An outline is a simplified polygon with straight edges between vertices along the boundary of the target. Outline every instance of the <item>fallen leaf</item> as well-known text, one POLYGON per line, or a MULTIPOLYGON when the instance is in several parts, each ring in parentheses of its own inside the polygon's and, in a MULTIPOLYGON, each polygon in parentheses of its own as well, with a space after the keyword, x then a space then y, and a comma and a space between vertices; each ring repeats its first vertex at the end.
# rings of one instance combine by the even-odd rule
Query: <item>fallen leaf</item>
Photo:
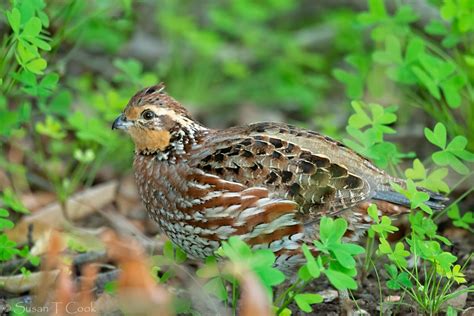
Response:
POLYGON ((339 295, 338 291, 329 289, 328 290, 324 290, 316 293, 322 296, 324 300, 324 302, 331 302, 335 300, 339 295))
POLYGON ((23 194, 20 198, 20 199, 22 203, 29 211, 33 213, 37 211, 39 209, 55 201, 56 197, 55 193, 44 191, 35 191, 37 192, 23 194))
POLYGON ((272 306, 269 297, 267 293, 253 272, 250 271, 244 267, 231 263, 231 268, 228 270, 240 281, 241 287, 241 298, 239 302, 239 315, 244 316, 252 316, 256 315, 267 316, 273 315, 272 306))
POLYGON ((171 315, 171 296, 161 285, 156 283, 152 277, 150 271, 150 265, 141 248, 136 241, 127 241, 119 239, 115 233, 111 232, 104 234, 104 242, 106 243, 109 256, 118 262, 121 272, 118 281, 118 295, 120 299, 121 307, 125 314, 171 315))
MULTIPOLYGON (((106 205, 110 203, 115 199, 118 181, 113 181, 103 183, 74 194, 66 203, 67 214, 70 220, 79 220, 99 210, 106 205)), ((6 232, 9 238, 18 243, 24 243, 27 241, 28 229, 29 225, 34 225, 33 232, 33 239, 38 239, 46 231, 52 228, 58 228, 64 226, 67 222, 64 216, 62 208, 58 202, 54 202, 40 209, 31 215, 23 217, 21 221, 13 229, 6 232)))
POLYGON ((33 272, 27 276, 24 276, 23 274, 8 276, 0 276, 0 288, 5 291, 11 293, 18 294, 26 292, 31 290, 41 285, 43 280, 46 278, 52 280, 56 280, 59 274, 60 270, 53 270, 51 271, 47 271, 33 272))

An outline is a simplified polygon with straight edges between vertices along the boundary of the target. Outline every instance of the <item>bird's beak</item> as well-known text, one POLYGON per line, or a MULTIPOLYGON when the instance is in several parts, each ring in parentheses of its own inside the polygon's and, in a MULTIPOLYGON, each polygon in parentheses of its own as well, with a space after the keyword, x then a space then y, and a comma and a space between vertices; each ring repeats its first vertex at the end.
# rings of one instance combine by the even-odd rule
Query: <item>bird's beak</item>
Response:
POLYGON ((123 115, 123 114, 121 115, 115 119, 112 125, 112 129, 121 129, 126 130, 131 126, 133 125, 133 122, 126 120, 126 119, 123 115))

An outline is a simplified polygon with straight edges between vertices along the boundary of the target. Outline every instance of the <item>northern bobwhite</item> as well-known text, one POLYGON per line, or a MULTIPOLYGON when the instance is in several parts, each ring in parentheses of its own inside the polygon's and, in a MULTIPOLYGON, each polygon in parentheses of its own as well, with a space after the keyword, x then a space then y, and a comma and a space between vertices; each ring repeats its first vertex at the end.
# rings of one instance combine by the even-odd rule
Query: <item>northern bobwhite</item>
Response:
MULTIPOLYGON (((277 256, 276 265, 283 270, 296 266, 304 261, 299 247, 304 243, 309 243, 318 236, 318 223, 321 216, 337 216, 346 218, 349 224, 348 238, 355 240, 371 225, 366 207, 375 202, 383 215, 393 216, 407 211, 410 204, 405 197, 391 189, 390 181, 403 185, 403 180, 393 177, 376 167, 369 161, 338 142, 315 132, 280 123, 258 123, 221 130, 210 129, 193 120, 187 110, 164 91, 164 84, 159 84, 142 90, 133 96, 121 115, 114 122, 112 128, 126 130, 135 143, 134 169, 139 192, 148 212, 170 239, 190 256, 196 258, 204 258, 213 254, 223 241, 236 234, 254 248, 270 248, 277 256)), ((443 208, 443 197, 431 192, 431 199, 426 203, 434 209, 443 208)))

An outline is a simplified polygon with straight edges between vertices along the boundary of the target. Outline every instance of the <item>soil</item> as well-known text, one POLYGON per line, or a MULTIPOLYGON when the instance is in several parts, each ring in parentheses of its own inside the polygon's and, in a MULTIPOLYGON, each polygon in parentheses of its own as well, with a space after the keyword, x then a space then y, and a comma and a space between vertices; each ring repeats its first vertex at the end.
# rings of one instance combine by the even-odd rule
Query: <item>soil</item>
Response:
MULTIPOLYGON (((409 304, 385 303, 381 304, 379 284, 374 273, 370 273, 361 283, 358 290, 352 292, 356 304, 352 305, 352 311, 357 315, 423 315, 414 302, 409 302, 409 298, 403 298, 409 304), (383 309, 381 314, 381 305, 383 309)), ((453 242, 453 246, 449 250, 460 259, 463 264, 472 250, 474 243, 474 235, 462 233, 462 239, 453 242)), ((344 315, 345 313, 344 306, 339 297, 332 301, 317 305, 313 305, 313 312, 309 315, 319 315, 323 316, 344 315)), ((318 282, 310 285, 306 291, 316 293, 332 287, 326 282, 322 282, 318 282)), ((467 285, 472 285, 474 278, 474 260, 471 260, 464 272, 467 281, 467 285)), ((390 296, 395 299, 402 294, 398 291, 391 290, 386 288, 385 284, 381 284, 383 300, 390 296)), ((474 307, 474 293, 469 293, 465 302, 461 299, 462 311, 466 311, 469 307, 474 307)), ((294 315, 308 315, 298 310, 297 306, 289 306, 294 315)), ((378 263, 378 271, 383 270, 383 263, 378 263)), ((385 274, 381 279, 386 279, 385 274)))

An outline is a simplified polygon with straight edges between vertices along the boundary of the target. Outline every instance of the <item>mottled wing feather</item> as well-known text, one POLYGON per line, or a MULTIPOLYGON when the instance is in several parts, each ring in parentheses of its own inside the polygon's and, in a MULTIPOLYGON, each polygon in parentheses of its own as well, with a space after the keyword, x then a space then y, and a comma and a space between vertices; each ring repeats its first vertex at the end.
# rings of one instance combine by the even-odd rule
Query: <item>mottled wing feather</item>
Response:
POLYGON ((390 188, 390 182, 396 182, 402 184, 399 179, 392 177, 372 164, 369 160, 355 152, 341 143, 331 138, 313 131, 300 128, 285 123, 267 122, 261 122, 243 126, 232 128, 226 130, 218 136, 220 140, 230 139, 236 135, 245 136, 257 136, 262 135, 293 143, 305 150, 308 150, 316 154, 323 154, 330 158, 332 162, 346 167, 349 172, 362 178, 368 181, 372 191, 385 190, 390 188))
POLYGON ((253 186, 263 186, 269 188, 275 196, 291 199, 298 203, 300 212, 309 220, 319 217, 324 214, 334 214, 351 207, 368 198, 370 193, 370 188, 367 181, 351 173, 341 164, 333 163, 329 157, 309 151, 291 142, 278 138, 265 135, 239 137, 235 137, 212 142, 212 147, 203 146, 200 150, 199 158, 190 162, 206 172, 214 174, 225 179, 253 186))

